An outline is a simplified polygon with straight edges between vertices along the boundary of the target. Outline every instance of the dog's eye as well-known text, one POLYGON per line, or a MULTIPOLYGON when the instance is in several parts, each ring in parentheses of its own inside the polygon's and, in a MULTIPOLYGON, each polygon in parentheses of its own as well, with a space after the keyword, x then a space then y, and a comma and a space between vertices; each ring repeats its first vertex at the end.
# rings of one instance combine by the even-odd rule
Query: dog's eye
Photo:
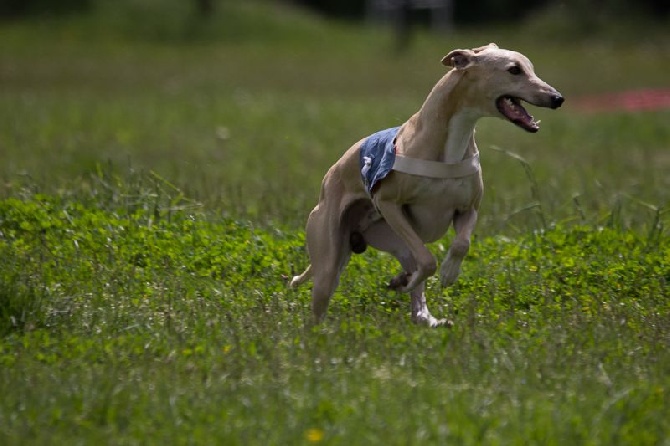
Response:
POLYGON ((514 75, 519 75, 523 72, 520 66, 515 64, 506 70, 511 74, 514 75))

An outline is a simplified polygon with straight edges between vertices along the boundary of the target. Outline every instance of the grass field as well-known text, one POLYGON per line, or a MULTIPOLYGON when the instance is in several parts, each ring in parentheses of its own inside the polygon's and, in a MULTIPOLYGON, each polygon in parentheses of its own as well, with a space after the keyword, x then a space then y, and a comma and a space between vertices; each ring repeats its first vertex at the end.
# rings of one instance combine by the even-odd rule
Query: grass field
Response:
MULTIPOLYGON (((0 444, 496 444, 670 444, 670 291, 670 253, 667 206, 670 195, 670 111, 587 113, 570 104, 583 95, 642 88, 668 87, 670 36, 662 27, 613 33, 609 30, 577 39, 546 26, 547 18, 513 29, 463 30, 444 37, 418 33, 410 53, 394 54, 391 37, 385 30, 330 23, 301 12, 256 2, 228 2, 211 23, 197 24, 180 10, 136 25, 142 2, 124 1, 130 16, 105 8, 89 16, 2 24, 0 37, 0 444), (566 95, 566 105, 558 111, 531 110, 543 122, 541 132, 532 136, 500 120, 483 120, 477 129, 486 189, 480 221, 458 285, 442 290, 437 279, 428 281, 428 298, 434 315, 453 319, 453 329, 427 330, 409 322, 409 298, 383 288, 398 266, 386 255, 369 251, 352 259, 323 326, 309 328, 309 287, 289 292, 283 279, 306 266, 303 226, 326 170, 352 143, 375 130, 400 124, 417 109, 444 69, 439 59, 451 49, 493 42, 526 53, 540 76, 566 95)), ((450 234, 430 247, 439 258, 448 246, 450 234)))

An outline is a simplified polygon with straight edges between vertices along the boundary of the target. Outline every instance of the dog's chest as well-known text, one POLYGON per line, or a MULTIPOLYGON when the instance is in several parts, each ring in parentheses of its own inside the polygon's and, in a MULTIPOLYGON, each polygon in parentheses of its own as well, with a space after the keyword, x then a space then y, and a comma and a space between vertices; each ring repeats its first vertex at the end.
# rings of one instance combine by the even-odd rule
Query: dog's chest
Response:
POLYGON ((464 178, 448 179, 404 178, 401 190, 402 200, 407 215, 417 233, 426 243, 439 239, 446 233, 456 212, 462 212, 479 207, 483 189, 481 174, 477 174, 464 178))
MULTIPOLYGON (((384 180, 393 170, 395 158, 395 137, 399 128, 392 128, 375 133, 366 139, 361 146, 359 155, 362 181, 369 196, 374 200, 378 187, 385 191, 386 199, 391 198, 402 205, 416 232, 426 242, 434 241, 444 235, 452 221, 455 212, 461 212, 478 207, 483 188, 478 158, 468 158, 472 162, 477 162, 472 174, 468 173, 463 176, 451 175, 435 178, 416 174, 395 172, 392 180, 384 180)), ((377 212, 371 209, 374 214, 370 216, 373 220, 377 212)))

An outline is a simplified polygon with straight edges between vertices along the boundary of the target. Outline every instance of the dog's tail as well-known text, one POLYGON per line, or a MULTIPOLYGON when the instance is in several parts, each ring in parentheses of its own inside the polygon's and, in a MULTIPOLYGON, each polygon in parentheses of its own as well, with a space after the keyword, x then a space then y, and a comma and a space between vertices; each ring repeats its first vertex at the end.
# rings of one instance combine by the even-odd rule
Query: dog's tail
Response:
POLYGON ((291 289, 295 289, 307 280, 312 276, 311 265, 311 263, 302 274, 298 276, 294 276, 291 281, 290 280, 289 286, 291 289))

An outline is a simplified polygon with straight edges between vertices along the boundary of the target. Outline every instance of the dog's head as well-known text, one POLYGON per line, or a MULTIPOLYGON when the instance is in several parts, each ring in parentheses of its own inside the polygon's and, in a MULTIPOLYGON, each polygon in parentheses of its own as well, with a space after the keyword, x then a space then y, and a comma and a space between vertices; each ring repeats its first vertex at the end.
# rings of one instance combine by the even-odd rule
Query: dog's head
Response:
POLYGON ((554 88, 542 80, 535 74, 533 65, 528 58, 518 52, 500 49, 496 44, 492 43, 486 46, 472 49, 459 49, 449 52, 442 60, 443 64, 461 72, 468 81, 467 98, 468 106, 475 108, 484 116, 500 116, 529 132, 538 132, 539 125, 522 105, 522 100, 539 107, 558 108, 564 101, 563 96, 554 88))

